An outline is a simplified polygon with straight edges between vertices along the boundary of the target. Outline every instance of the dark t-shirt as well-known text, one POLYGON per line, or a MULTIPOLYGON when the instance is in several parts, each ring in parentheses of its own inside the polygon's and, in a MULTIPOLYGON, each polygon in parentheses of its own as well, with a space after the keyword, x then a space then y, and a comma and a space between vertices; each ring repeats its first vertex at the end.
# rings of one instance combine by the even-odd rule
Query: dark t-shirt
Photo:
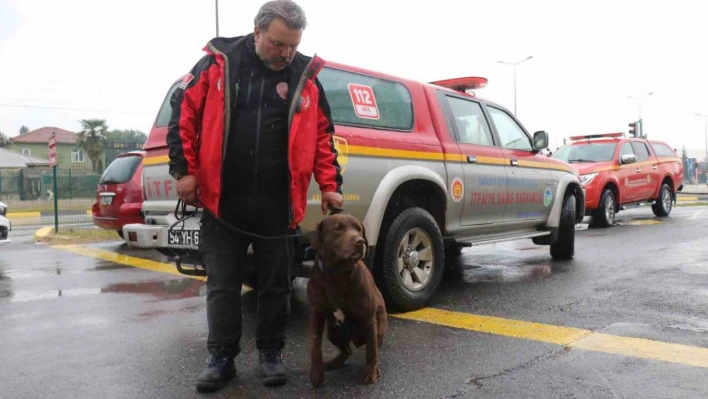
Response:
POLYGON ((228 221, 235 222, 277 218, 286 223, 289 200, 287 107, 286 102, 289 78, 289 68, 278 72, 268 69, 256 55, 253 40, 243 47, 238 71, 232 71, 232 94, 231 122, 224 164, 222 207, 223 217, 228 221))

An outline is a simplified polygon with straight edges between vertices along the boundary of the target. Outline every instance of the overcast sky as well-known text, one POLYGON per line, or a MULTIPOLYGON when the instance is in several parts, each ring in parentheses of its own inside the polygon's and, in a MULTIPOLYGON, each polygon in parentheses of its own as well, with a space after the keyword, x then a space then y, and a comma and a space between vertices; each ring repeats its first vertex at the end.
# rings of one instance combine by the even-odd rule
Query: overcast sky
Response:
MULTIPOLYGON (((677 149, 685 145, 691 156, 705 157, 704 119, 693 115, 700 112, 708 114, 708 7, 697 1, 650 2, 646 1, 536 1, 522 0, 466 1, 444 0, 416 3, 400 0, 300 0, 310 21, 299 50, 307 55, 316 52, 323 58, 423 81, 474 75, 488 77, 489 85, 477 94, 513 110, 512 68, 496 61, 518 61, 532 54, 534 58, 517 66, 518 116, 529 131, 549 130, 553 149, 567 135, 627 131, 628 123, 638 119, 638 102, 627 97, 655 93, 643 101, 642 113, 649 138, 664 139, 677 149)), ((149 130, 169 84, 189 70, 202 55, 204 44, 215 35, 215 0, 0 0, 0 131, 14 137, 23 124, 32 128, 54 126, 77 131, 79 119, 105 118, 111 128, 149 130)), ((235 36, 251 32, 255 15, 262 1, 219 0, 220 35, 235 36)))

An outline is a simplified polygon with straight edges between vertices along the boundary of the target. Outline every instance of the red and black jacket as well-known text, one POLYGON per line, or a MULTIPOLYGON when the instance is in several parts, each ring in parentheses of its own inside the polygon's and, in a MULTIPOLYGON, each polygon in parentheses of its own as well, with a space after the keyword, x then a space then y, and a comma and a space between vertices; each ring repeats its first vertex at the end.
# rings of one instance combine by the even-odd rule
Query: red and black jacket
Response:
MULTIPOLYGON (((171 98, 172 114, 168 127, 167 142, 169 149, 169 170, 171 174, 193 175, 197 177, 200 201, 205 208, 217 217, 221 216, 219 207, 222 188, 222 169, 231 121, 231 96, 235 95, 230 74, 238 69, 241 49, 253 35, 249 35, 232 38, 217 38, 210 41, 204 49, 206 54, 183 79, 171 98)), ((287 99, 289 135, 288 158, 290 181, 289 191, 291 204, 290 225, 293 229, 304 219, 307 202, 307 193, 313 174, 321 192, 341 192, 342 179, 333 138, 334 130, 329 106, 323 89, 316 77, 324 65, 324 61, 318 57, 306 57, 298 52, 291 65, 292 71, 290 88, 287 99)))

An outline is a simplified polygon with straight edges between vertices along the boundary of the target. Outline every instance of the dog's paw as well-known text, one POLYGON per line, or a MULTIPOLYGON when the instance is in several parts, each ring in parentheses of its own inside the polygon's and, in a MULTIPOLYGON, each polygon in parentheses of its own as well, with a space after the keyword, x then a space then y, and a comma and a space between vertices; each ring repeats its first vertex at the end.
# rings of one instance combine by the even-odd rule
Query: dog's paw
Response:
POLYGON ((361 381, 362 384, 367 385, 376 383, 380 376, 380 371, 378 365, 373 367, 365 366, 364 374, 361 381))
POLYGON ((323 367, 312 367, 310 373, 310 381, 312 385, 313 388, 317 388, 321 386, 324 381, 324 371, 323 367))

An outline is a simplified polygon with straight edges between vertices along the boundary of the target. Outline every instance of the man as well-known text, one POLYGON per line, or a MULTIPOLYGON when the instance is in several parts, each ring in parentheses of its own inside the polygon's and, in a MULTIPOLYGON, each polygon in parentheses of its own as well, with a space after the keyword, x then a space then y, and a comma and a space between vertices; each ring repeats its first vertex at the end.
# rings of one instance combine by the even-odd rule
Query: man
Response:
POLYGON ((322 193, 322 215, 331 206, 342 207, 340 168, 332 136, 334 129, 324 91, 316 77, 324 63, 320 58, 303 56, 297 50, 306 21, 303 10, 291 0, 278 0, 265 3, 256 15, 254 33, 234 38, 215 38, 204 48, 207 53, 184 78, 171 99, 173 112, 168 129, 170 172, 177 181, 177 193, 184 202, 204 207, 200 231, 199 251, 207 270, 207 314, 209 330, 207 345, 210 354, 206 368, 196 380, 198 390, 217 390, 236 374, 233 358, 240 353, 242 272, 248 246, 252 244, 259 271, 256 340, 264 385, 270 386, 285 384, 287 375, 282 361, 286 324, 290 314, 290 266, 292 251, 290 237, 304 217, 307 200, 307 190, 313 174, 322 193))

